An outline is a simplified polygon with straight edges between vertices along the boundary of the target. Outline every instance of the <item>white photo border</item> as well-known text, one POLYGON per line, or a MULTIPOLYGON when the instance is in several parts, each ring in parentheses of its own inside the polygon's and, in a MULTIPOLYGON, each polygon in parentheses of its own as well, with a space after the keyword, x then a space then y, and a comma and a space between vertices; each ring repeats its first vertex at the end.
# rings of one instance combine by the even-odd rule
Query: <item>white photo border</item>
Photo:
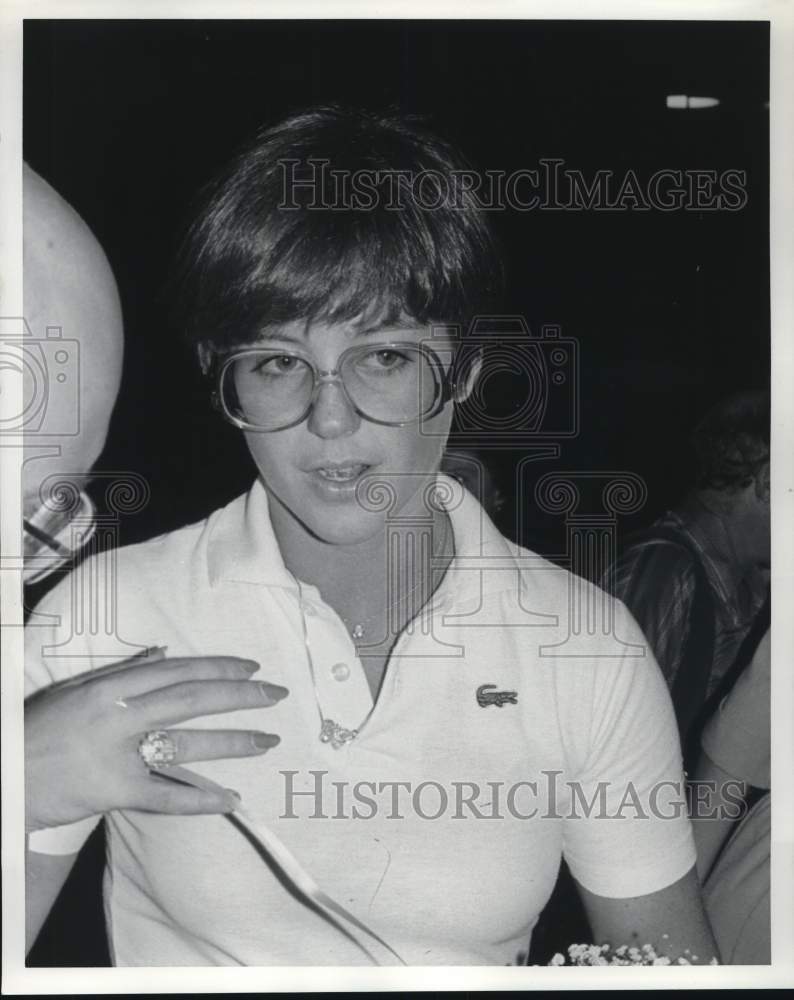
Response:
MULTIPOLYGON (((2 184, 2 218, 0 226, 0 315, 22 315, 21 111, 22 101, 22 23, 24 18, 199 19, 291 19, 295 18, 597 20, 759 20, 771 22, 771 192, 772 454, 773 625, 772 776, 775 798, 772 820, 772 967, 739 967, 554 969, 539 967, 481 968, 203 968, 26 969, 24 963, 24 860, 22 699, 23 693, 21 572, 2 571, 2 743, 3 993, 26 994, 277 992, 386 990, 577 989, 768 987, 794 985, 794 789, 791 782, 794 704, 794 557, 794 411, 791 388, 794 384, 794 142, 794 4, 732 0, 618 0, 462 2, 458 0, 382 0, 376 5, 355 0, 340 3, 333 0, 230 0, 44 0, 22 3, 6 0, 0 9, 0 176, 2 184)), ((13 553, 20 549, 19 448, 1 447, 0 451, 2 552, 13 553)), ((11 412, 21 398, 21 386, 5 372, 0 404, 11 412)))

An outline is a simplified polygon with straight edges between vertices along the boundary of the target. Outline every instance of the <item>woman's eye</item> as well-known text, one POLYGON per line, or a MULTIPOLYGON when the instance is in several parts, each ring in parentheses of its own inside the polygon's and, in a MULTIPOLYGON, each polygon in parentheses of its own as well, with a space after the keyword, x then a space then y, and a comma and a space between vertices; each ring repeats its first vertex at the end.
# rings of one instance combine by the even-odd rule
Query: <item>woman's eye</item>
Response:
POLYGON ((410 359, 403 353, 390 349, 385 349, 370 352, 362 358, 360 363, 368 369, 378 371, 389 371, 399 369, 410 363, 410 359))
POLYGON ((258 362, 254 366, 253 371, 259 374, 275 376, 287 374, 295 371, 300 365, 299 359, 286 355, 288 356, 277 356, 269 357, 258 362))

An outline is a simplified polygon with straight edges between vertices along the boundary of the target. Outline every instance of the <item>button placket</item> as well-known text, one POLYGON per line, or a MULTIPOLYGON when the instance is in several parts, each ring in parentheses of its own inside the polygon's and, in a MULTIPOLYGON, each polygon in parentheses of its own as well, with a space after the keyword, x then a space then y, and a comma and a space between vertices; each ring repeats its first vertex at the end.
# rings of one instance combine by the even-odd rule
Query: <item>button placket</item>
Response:
POLYGON ((265 652, 260 654, 262 662, 262 675, 266 675, 267 660, 273 649, 273 632, 278 631, 283 633, 285 637, 283 652, 288 658, 288 669, 284 675, 284 683, 290 690, 288 705, 290 712, 303 719, 307 732, 318 738, 320 727, 316 698, 303 637, 300 606, 294 596, 285 589, 272 590, 264 588, 259 594, 261 613, 257 616, 263 624, 259 637, 259 646, 265 652), (274 607, 276 612, 274 621, 274 607))
POLYGON ((354 728, 360 725, 372 709, 372 700, 362 666, 356 655, 347 631, 335 615, 322 613, 317 607, 317 614, 306 619, 307 633, 313 656, 317 695, 323 716, 332 718, 338 723, 354 728))

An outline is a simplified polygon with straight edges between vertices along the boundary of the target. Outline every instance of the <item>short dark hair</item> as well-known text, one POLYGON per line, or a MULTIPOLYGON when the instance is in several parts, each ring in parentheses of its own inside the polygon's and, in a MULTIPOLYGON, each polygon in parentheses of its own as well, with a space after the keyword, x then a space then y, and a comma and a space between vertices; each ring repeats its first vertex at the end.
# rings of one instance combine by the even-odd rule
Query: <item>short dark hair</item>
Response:
POLYGON ((694 430, 691 440, 696 459, 698 488, 734 492, 751 484, 770 456, 770 398, 768 390, 742 390, 720 401, 707 413, 694 430))
POLYGON ((175 274, 179 321, 190 343, 214 355, 252 341, 265 326, 297 320, 343 322, 360 315, 390 323, 405 317, 422 323, 455 323, 466 329, 474 316, 494 310, 501 289, 502 269, 484 214, 465 185, 454 186, 454 194, 429 207, 416 196, 411 179, 420 173, 440 190, 452 172, 472 170, 457 150, 409 118, 383 115, 336 106, 310 108, 256 134, 206 190, 203 205, 182 246, 175 274), (320 160, 326 171, 369 172, 375 190, 369 204, 333 203, 331 207, 309 207, 319 194, 300 185, 310 176, 317 179, 320 160))

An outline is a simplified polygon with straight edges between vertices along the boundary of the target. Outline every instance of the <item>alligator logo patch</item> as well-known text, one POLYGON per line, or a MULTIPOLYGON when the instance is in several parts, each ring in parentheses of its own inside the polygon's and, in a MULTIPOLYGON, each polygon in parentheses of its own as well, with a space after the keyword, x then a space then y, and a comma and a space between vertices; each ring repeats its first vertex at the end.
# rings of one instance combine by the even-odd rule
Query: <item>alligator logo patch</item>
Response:
POLYGON ((505 703, 517 704, 517 691, 500 691, 496 690, 496 685, 492 684, 480 685, 476 692, 477 703, 481 707, 486 707, 490 705, 495 705, 501 708, 505 703))

